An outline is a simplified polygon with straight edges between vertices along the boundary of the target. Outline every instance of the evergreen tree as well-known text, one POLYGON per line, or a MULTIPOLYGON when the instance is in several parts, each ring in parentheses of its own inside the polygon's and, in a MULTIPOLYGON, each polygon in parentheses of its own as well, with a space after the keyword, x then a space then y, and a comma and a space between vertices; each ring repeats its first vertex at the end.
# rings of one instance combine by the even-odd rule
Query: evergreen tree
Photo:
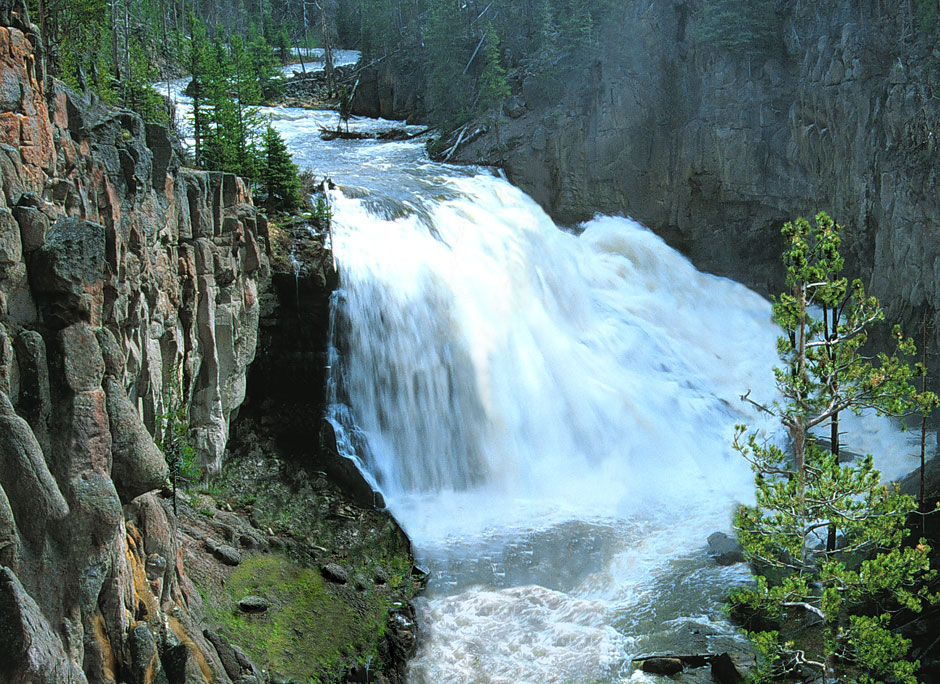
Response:
POLYGON ((511 93, 506 77, 506 71, 502 64, 500 53, 500 45, 499 38, 493 23, 489 22, 486 27, 485 57, 483 71, 481 76, 480 105, 483 110, 500 109, 511 93))
POLYGON ((591 44, 593 32, 594 19, 587 5, 580 0, 566 0, 557 16, 557 20, 560 31, 562 49, 568 51, 582 50, 591 44))
MULTIPOLYGON (((349 130, 348 123, 352 115, 353 91, 344 85, 340 88, 339 97, 339 110, 338 110, 340 122, 345 125, 347 134, 349 130)), ((339 130, 339 125, 336 129, 339 130)))
POLYGON ((267 197, 265 203, 268 208, 285 212, 290 212, 300 207, 303 201, 298 169, 291 159, 284 141, 278 132, 269 125, 263 135, 263 149, 264 163, 261 173, 262 188, 267 197))
POLYGON ((203 162, 202 153, 203 132, 208 124, 206 104, 207 93, 206 80, 208 75, 209 59, 209 47, 205 24, 191 14, 192 35, 187 56, 187 66, 192 78, 189 92, 192 99, 194 135, 194 153, 196 166, 201 166, 203 162))
POLYGON ((210 124, 204 132, 203 166, 212 170, 233 171, 237 170, 239 151, 243 138, 238 119, 238 106, 232 96, 231 85, 233 78, 232 65, 221 35, 221 31, 217 30, 215 38, 208 53, 206 75, 207 102, 211 107, 209 115, 210 124))
POLYGON ((775 0, 705 0, 696 16, 693 33, 697 43, 707 52, 728 53, 750 58, 762 56, 774 51, 780 44, 775 15, 775 0))
POLYGON ((151 64, 147 51, 147 46, 135 37, 131 39, 130 58, 130 71, 125 82, 124 95, 124 106, 138 113, 145 121, 153 121, 165 124, 169 123, 169 111, 166 103, 152 85, 158 78, 156 70, 151 64))
POLYGON ((453 0, 430 0, 424 36, 428 77, 428 97, 431 107, 431 116, 434 123, 447 130, 456 129, 470 117, 475 96, 472 80, 466 72, 473 49, 468 38, 466 26, 460 11, 453 0))
POLYGON ((249 32, 246 44, 246 50, 253 66, 255 76, 264 100, 274 100, 280 97, 282 93, 284 77, 279 68, 277 60, 273 49, 265 39, 263 34, 255 26, 249 32))
MULTIPOLYGON (((914 684, 917 664, 905 659, 910 642, 891 632, 889 603, 917 612, 928 597, 923 582, 932 577, 925 542, 905 546, 907 515, 916 508, 913 500, 882 484, 870 454, 856 463, 840 464, 838 454, 822 448, 809 430, 837 418, 840 411, 873 409, 883 414, 900 414, 915 408, 911 369, 897 354, 879 354, 873 360, 860 353, 870 325, 884 317, 876 299, 866 296, 861 283, 841 277, 840 228, 821 212, 813 225, 801 218, 783 227, 789 246, 784 256, 789 290, 774 300, 774 320, 785 329, 777 347, 784 366, 774 371, 782 401, 763 408, 779 418, 790 436, 792 455, 739 426, 733 446, 751 462, 755 475, 757 506, 740 508, 735 520, 740 543, 758 573, 756 586, 734 592, 731 605, 759 613, 777 623, 779 629, 754 632, 749 636, 762 656, 760 675, 767 678, 792 670, 838 682, 847 671, 860 673, 859 682, 889 681, 914 684)), ((894 331, 899 353, 913 354, 913 343, 894 331)))

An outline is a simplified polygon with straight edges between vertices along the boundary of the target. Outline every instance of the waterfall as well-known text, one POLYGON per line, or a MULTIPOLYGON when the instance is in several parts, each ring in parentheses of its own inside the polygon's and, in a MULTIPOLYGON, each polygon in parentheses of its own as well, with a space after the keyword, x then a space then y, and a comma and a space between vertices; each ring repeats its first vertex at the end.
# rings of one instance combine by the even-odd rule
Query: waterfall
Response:
POLYGON ((734 503, 750 499, 751 476, 746 463, 729 448, 734 424, 759 420, 739 395, 771 396, 776 331, 768 302, 735 282, 701 273, 649 231, 628 218, 597 217, 575 232, 559 229, 531 199, 499 177, 456 175, 439 179, 443 189, 414 212, 381 211, 362 197, 333 197, 335 242, 342 283, 334 307, 330 416, 342 448, 368 472, 434 572, 428 596, 419 601, 424 643, 411 669, 412 682, 514 682, 618 681, 638 649, 699 646, 673 636, 684 631, 710 639, 738 639, 721 617, 720 604, 728 584, 746 579, 743 569, 717 569, 704 554, 705 536, 729 525, 734 503))

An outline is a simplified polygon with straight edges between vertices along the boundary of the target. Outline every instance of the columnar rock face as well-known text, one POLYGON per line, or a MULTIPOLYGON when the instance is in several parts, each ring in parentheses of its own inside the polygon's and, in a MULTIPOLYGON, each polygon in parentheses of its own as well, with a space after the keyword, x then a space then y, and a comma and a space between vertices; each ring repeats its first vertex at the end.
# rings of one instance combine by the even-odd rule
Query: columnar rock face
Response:
POLYGON ((244 183, 233 175, 182 170, 179 146, 163 128, 92 103, 45 75, 38 32, 28 24, 21 1, 2 0, 0 8, 0 156, 0 567, 0 682, 229 682, 215 651, 189 617, 190 603, 197 601, 181 569, 171 507, 150 492, 165 485, 168 466, 150 436, 172 405, 189 406, 190 435, 208 471, 219 469, 230 418, 244 398, 246 365, 253 359, 257 332, 259 283, 267 278, 264 217, 256 213, 244 183))

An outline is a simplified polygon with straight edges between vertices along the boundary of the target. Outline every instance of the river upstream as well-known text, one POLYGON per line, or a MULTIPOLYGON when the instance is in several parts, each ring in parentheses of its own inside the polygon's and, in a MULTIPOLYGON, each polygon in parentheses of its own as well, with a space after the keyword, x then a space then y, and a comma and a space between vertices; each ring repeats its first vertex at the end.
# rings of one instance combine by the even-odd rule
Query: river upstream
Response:
MULTIPOLYGON (((670 681, 633 670, 632 657, 654 653, 742 651, 747 643, 723 615, 722 602, 730 586, 749 580, 745 565, 719 567, 707 556, 706 537, 718 530, 729 532, 734 505, 751 500, 752 478, 746 462, 729 447, 736 422, 759 426, 759 417, 739 397, 750 388, 755 398, 772 402, 776 331, 767 301, 733 281, 703 274, 644 227, 625 217, 599 217, 573 230, 558 227, 529 197, 488 169, 433 164, 424 153, 424 142, 320 141, 319 129, 337 124, 336 113, 270 107, 262 110, 285 138, 297 164, 333 179, 333 229, 341 286, 334 299, 329 415, 343 450, 358 461, 412 539, 419 559, 432 572, 428 590, 417 602, 421 638, 409 675, 412 684, 526 684, 670 681)), ((860 429, 856 450, 904 442, 899 436, 860 429)), ((880 464, 890 476, 913 469, 915 446, 880 464)), ((353 119, 350 130, 384 130, 393 123, 353 119)))

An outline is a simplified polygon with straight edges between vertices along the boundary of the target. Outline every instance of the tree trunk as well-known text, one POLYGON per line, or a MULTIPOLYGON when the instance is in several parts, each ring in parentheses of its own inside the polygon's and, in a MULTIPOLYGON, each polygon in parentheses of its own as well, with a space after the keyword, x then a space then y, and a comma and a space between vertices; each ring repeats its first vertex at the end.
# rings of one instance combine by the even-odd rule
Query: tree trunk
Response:
POLYGON ((324 45, 324 68, 327 78, 328 94, 331 98, 335 93, 334 69, 333 60, 331 34, 328 17, 325 8, 321 8, 321 29, 324 45))
MULTIPOLYGON (((831 433, 830 431, 831 451, 837 463, 839 458, 839 421, 837 412, 832 417, 830 423, 831 433)), ((836 550, 837 534, 837 526, 833 523, 829 523, 826 548, 827 552, 832 552, 836 550)))
POLYGON ((112 61, 115 79, 121 80, 121 63, 119 59, 119 48, 120 44, 119 27, 117 15, 118 9, 117 0, 111 0, 110 5, 110 17, 112 37, 112 61))
MULTIPOLYGON (((823 314, 824 332, 827 343, 827 354, 830 362, 834 361, 835 353, 834 346, 838 328, 837 306, 830 311, 824 306, 823 314), (829 317, 830 312, 832 317, 831 323, 829 317)), ((839 424, 839 416, 837 411, 832 417, 830 423, 830 450, 838 464, 840 447, 839 424)), ((828 528, 826 550, 831 553, 836 550, 837 532, 837 526, 831 522, 828 528)), ((833 378, 829 391, 834 395, 838 392, 838 378, 833 378)))
POLYGON ((308 26, 307 5, 307 0, 302 0, 303 18, 304 40, 304 47, 305 51, 309 46, 308 26))
MULTIPOLYGON (((802 385, 806 375, 806 316, 807 304, 805 283, 798 283, 794 287, 800 319, 796 334, 796 352, 795 367, 791 370, 794 374, 794 382, 802 385)), ((794 457, 801 496, 805 493, 805 463, 806 429, 803 415, 798 415, 792 422, 790 429, 790 434, 793 441, 794 457)), ((795 401, 798 413, 803 411, 804 396, 798 395, 795 401)))
MULTIPOLYGON (((926 450, 927 412, 922 406, 921 410, 922 416, 921 424, 920 477, 920 488, 919 509, 921 513, 927 513, 926 496, 926 477, 925 472, 926 450)), ((926 393, 927 373, 927 321, 925 312, 923 317, 922 326, 922 365, 921 394, 926 393)))

